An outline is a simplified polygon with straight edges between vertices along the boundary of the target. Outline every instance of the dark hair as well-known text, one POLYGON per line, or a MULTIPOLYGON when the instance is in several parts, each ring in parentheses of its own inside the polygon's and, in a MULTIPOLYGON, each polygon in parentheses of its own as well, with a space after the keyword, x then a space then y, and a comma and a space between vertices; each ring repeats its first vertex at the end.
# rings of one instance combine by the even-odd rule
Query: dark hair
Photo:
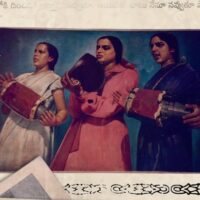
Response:
POLYGON ((108 39, 111 43, 112 44, 116 54, 116 63, 120 63, 122 59, 123 50, 123 46, 122 43, 119 38, 112 36, 103 36, 99 38, 98 38, 97 42, 102 39, 108 39))
POLYGON ((49 65, 49 69, 53 71, 58 59, 59 55, 57 48, 53 45, 47 42, 40 42, 36 45, 43 44, 47 46, 48 53, 51 58, 53 58, 53 59, 50 63, 49 61, 48 67, 49 65))
POLYGON ((177 38, 172 33, 168 32, 159 32, 151 36, 150 41, 151 44, 152 39, 157 36, 158 37, 162 40, 166 42, 171 50, 173 49, 175 51, 172 53, 173 59, 174 59, 176 63, 178 63, 180 58, 179 51, 179 47, 177 38))

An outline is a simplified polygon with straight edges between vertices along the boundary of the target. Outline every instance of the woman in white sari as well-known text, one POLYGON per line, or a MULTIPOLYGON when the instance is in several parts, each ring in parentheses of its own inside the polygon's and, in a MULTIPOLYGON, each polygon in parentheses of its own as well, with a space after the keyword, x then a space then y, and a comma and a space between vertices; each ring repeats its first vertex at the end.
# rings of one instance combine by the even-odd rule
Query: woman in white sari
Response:
MULTIPOLYGON (((20 83, 28 87, 44 98, 47 98, 46 104, 54 104, 54 111, 47 111, 42 114, 40 120, 28 120, 11 110, 7 119, 5 122, 0 134, 0 171, 13 171, 20 168, 38 156, 41 156, 48 164, 50 161, 52 156, 53 138, 53 127, 64 122, 67 116, 67 112, 62 85, 60 82, 60 77, 56 74, 53 71, 58 58, 58 50, 52 45, 45 42, 41 42, 36 45, 33 57, 33 63, 35 67, 35 71, 31 73, 25 73, 15 78, 20 83)), ((5 88, 9 82, 14 79, 13 74, 7 74, 3 75, 0 75, 0 85, 1 89, 5 88)))

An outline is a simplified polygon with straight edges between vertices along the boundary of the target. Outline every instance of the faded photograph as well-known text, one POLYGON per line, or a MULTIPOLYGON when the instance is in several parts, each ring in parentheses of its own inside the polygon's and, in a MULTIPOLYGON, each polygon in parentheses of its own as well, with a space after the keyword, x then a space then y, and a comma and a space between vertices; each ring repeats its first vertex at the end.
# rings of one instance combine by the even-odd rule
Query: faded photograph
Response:
POLYGON ((64 189, 55 176, 45 163, 41 157, 38 157, 32 161, 28 164, 16 172, 10 175, 0 182, 0 198, 4 198, 27 199, 41 199, 54 200, 58 199, 63 200, 69 200, 71 199, 64 189))
POLYGON ((200 160, 198 156, 199 147, 200 107, 200 90, 199 46, 200 31, 194 31, 84 31, 28 29, 0 29, 0 95, 1 107, 0 124, 1 128, 0 137, 0 171, 16 171, 38 156, 41 156, 53 171, 78 172, 97 172, 101 171, 130 172, 139 171, 152 172, 200 172, 200 160))

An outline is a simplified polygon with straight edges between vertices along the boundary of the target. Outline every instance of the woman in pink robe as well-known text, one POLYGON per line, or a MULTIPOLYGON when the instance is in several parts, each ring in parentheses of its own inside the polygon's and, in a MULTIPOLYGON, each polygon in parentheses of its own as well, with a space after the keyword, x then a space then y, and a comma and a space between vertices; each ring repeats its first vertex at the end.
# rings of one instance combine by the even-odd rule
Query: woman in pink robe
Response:
POLYGON ((69 110, 73 118, 73 121, 51 165, 52 170, 77 171, 126 171, 131 170, 131 164, 130 147, 127 127, 124 121, 124 111, 121 106, 113 101, 113 92, 118 91, 126 96, 131 89, 137 86, 138 80, 138 74, 134 66, 122 60, 122 43, 118 38, 111 36, 105 36, 98 39, 97 42, 96 56, 99 63, 104 67, 105 75, 105 81, 103 87, 97 92, 82 92, 78 95, 72 91, 70 97, 69 110))

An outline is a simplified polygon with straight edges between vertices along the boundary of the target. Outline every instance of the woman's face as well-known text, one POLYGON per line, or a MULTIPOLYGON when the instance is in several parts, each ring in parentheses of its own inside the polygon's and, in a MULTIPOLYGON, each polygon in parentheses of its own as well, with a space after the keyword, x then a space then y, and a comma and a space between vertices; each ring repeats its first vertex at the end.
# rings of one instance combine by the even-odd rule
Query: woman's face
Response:
POLYGON ((50 63, 53 59, 53 58, 49 56, 48 50, 46 45, 44 44, 38 44, 35 49, 34 51, 33 60, 34 65, 37 69, 41 69, 45 67, 48 67, 49 61, 50 63))
POLYGON ((96 48, 96 57, 99 63, 102 64, 108 64, 114 62, 115 62, 116 56, 116 54, 113 46, 111 42, 107 39, 102 39, 98 40, 96 48))
POLYGON ((161 66, 165 66, 167 65, 175 62, 173 56, 173 54, 174 50, 169 48, 168 44, 165 41, 161 40, 158 36, 154 36, 156 37, 153 37, 150 43, 151 51, 153 57, 155 61, 159 64, 161 64, 161 66))

